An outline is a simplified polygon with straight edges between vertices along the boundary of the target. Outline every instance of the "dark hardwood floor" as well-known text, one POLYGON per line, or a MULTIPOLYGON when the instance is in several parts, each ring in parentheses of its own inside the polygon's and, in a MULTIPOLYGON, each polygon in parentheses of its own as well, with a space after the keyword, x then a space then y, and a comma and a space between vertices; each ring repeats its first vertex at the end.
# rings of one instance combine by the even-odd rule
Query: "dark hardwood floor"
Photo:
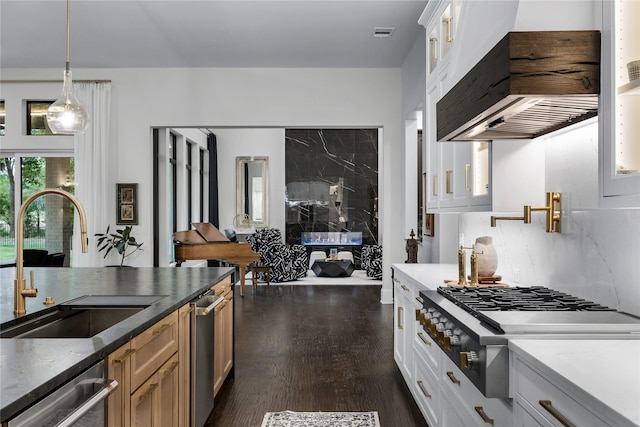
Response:
POLYGON ((380 286, 308 286, 279 284, 271 287, 259 286, 257 295, 251 295, 251 287, 247 287, 247 295, 243 298, 236 291, 235 308, 235 378, 228 381, 220 392, 207 426, 226 427, 259 427, 266 412, 289 410, 298 411, 378 411, 381 427, 410 427, 427 425, 413 400, 393 358, 393 305, 380 305, 380 286))

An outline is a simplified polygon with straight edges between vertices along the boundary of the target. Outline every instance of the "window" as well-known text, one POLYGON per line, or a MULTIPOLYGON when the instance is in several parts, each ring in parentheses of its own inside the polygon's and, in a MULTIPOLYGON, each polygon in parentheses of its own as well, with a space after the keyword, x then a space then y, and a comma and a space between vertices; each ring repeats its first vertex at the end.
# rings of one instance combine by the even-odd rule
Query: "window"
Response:
POLYGON ((171 206, 171 211, 170 215, 172 219, 171 223, 172 225, 172 233, 178 231, 177 226, 177 147, 177 137, 173 132, 170 136, 169 153, 170 183, 170 189, 169 193, 171 197, 170 208, 171 206))
POLYGON ((5 134, 5 104, 4 100, 0 100, 0 136, 4 136, 5 134))
POLYGON ((155 156, 153 168, 153 233, 154 237, 153 260, 154 266, 169 266, 175 260, 174 251, 173 232, 191 229, 191 222, 207 222, 209 197, 208 190, 208 172, 209 154, 206 135, 198 128, 152 128, 153 148, 155 156))
POLYGON ((191 225, 192 215, 192 205, 193 201, 192 192, 193 187, 192 176, 192 150, 193 144, 187 141, 187 151, 185 167, 186 169, 186 177, 187 199, 187 214, 186 216, 187 220, 186 229, 190 229, 191 225))
POLYGON ((49 127, 46 118, 46 114, 49 107, 54 101, 26 101, 27 127, 26 131, 27 135, 53 135, 53 133, 49 127))
MULTIPOLYGON (((32 194, 44 188, 60 188, 73 193, 74 167, 74 157, 58 157, 54 155, 40 156, 5 155, 0 158, 0 259, 16 259, 15 246, 16 229, 15 224, 21 204, 32 194)), ((36 199, 28 206, 24 219, 24 249, 44 249, 51 253, 64 253, 64 265, 70 265, 72 250, 72 239, 74 215, 73 206, 69 201, 57 196, 44 196, 36 199)))

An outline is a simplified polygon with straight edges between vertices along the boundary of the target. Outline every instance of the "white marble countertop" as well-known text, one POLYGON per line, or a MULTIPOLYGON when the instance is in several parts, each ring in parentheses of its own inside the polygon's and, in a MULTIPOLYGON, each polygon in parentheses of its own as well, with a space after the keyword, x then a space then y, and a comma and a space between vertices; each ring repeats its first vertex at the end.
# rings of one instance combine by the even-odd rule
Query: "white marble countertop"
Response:
POLYGON ((427 289, 435 290, 437 287, 445 285, 445 280, 456 280, 458 276, 458 269, 457 264, 434 264, 430 263, 412 264, 392 264, 394 271, 404 275, 408 279, 413 281, 415 285, 427 289))
POLYGON ((509 348, 519 357, 554 382, 568 388, 564 390, 579 400, 590 402, 589 408, 593 412, 603 416, 618 426, 640 426, 640 339, 620 340, 515 340, 509 340, 509 348))

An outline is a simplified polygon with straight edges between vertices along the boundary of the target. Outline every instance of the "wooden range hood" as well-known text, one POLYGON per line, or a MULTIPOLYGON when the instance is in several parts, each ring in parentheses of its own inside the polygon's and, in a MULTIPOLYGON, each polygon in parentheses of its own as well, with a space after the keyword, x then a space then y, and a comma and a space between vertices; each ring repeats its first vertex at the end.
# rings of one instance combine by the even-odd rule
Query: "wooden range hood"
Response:
POLYGON ((509 139, 532 139, 597 115, 600 86, 600 33, 596 31, 542 31, 538 32, 510 32, 465 75, 437 104, 437 140, 442 141, 459 141, 509 139))

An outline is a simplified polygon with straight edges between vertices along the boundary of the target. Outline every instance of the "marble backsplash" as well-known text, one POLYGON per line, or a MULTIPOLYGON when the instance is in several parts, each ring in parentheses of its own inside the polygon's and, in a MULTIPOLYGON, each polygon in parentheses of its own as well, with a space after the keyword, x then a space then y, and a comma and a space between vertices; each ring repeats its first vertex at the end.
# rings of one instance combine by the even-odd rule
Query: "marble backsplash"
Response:
POLYGON ((637 238, 640 231, 640 209, 595 209, 567 213, 562 234, 545 233, 544 215, 533 216, 531 225, 513 221, 500 223, 494 228, 489 227, 491 213, 469 213, 460 215, 459 226, 467 244, 472 244, 477 236, 492 235, 498 258, 497 274, 503 276, 503 280, 511 285, 532 286, 536 285, 549 287, 623 311, 640 316, 640 279, 638 265, 640 261, 640 242, 637 238))
POLYGON ((459 233, 464 233, 466 245, 472 244, 477 236, 491 235, 497 251, 499 262, 496 274, 500 275, 511 284, 528 286, 537 285, 546 286, 626 312, 640 316, 640 207, 621 209, 598 209, 598 124, 592 122, 542 140, 545 145, 545 191, 560 191, 562 195, 562 229, 560 234, 545 232, 545 215, 540 212, 533 213, 531 225, 516 221, 498 222, 495 228, 490 227, 490 213, 467 213, 459 215, 458 224, 459 233))

